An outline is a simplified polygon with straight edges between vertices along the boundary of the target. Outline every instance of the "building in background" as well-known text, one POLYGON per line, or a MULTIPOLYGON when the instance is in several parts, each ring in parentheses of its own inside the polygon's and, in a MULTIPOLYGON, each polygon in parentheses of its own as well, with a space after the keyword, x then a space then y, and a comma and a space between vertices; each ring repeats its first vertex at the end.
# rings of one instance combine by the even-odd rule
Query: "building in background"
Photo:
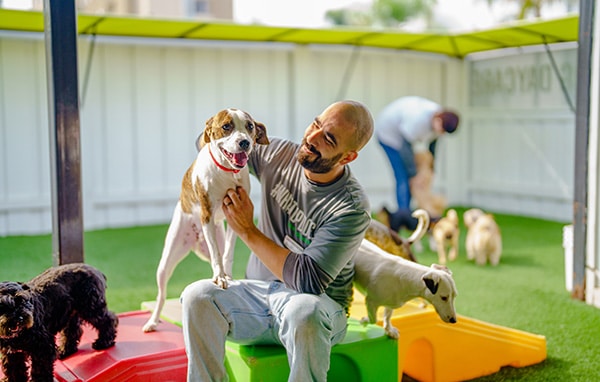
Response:
MULTIPOLYGON (((76 0, 78 12, 92 14, 131 15, 143 17, 180 18, 195 18, 229 20, 233 20, 233 0, 178 0, 174 1, 154 0, 76 0)), ((37 10, 43 10, 44 0, 32 0, 32 9, 37 10)))

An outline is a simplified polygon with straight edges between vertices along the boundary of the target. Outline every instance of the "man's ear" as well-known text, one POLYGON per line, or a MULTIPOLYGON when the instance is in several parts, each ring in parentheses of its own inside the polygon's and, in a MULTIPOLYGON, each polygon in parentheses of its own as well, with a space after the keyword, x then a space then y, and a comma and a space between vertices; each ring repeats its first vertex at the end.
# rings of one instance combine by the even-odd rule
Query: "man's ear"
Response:
POLYGON ((344 158, 341 159, 340 162, 343 165, 347 164, 353 161, 358 157, 358 153, 355 151, 349 151, 344 158))

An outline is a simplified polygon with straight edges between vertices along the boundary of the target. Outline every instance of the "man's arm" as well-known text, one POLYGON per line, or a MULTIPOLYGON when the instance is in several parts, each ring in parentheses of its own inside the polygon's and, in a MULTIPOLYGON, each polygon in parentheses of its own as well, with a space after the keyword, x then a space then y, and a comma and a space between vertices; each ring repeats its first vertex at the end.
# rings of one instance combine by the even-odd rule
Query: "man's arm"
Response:
POLYGON ((283 280, 283 270, 286 259, 290 251, 286 248, 278 245, 260 231, 254 222, 254 207, 252 202, 247 193, 241 186, 235 190, 229 189, 223 201, 223 209, 227 222, 228 226, 236 232, 240 238, 249 248, 278 279, 283 280))

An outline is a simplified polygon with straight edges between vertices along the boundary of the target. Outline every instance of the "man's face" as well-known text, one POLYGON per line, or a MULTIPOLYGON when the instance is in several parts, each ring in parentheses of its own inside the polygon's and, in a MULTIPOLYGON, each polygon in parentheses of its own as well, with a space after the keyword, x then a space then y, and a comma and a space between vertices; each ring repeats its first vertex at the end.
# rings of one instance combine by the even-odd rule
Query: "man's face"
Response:
POLYGON ((348 124, 340 111, 339 105, 335 105, 328 108, 309 125, 305 132, 297 158, 299 162, 305 169, 314 173, 320 174, 329 173, 334 167, 347 163, 343 160, 348 152, 354 131, 354 127, 348 124))
POLYGON ((437 135, 441 135, 445 133, 446 132, 443 127, 443 122, 442 118, 438 117, 434 117, 432 121, 432 129, 437 135))

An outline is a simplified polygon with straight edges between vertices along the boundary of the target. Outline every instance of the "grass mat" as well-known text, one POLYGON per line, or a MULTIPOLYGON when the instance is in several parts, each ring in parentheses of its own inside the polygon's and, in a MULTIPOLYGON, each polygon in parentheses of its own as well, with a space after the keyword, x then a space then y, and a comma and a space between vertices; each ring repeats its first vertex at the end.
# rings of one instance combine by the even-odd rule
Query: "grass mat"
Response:
MULTIPOLYGON (((482 381, 585 381, 598 380, 600 373, 600 310, 573 299, 565 289, 564 258, 562 243, 562 223, 508 215, 495 214, 503 236, 503 254, 499 267, 479 267, 466 260, 464 241, 466 230, 461 222, 460 256, 457 260, 448 264, 453 273, 459 293, 456 302, 457 313, 492 323, 546 336, 548 355, 547 360, 538 365, 522 368, 504 368, 498 373, 477 380, 482 381)), ((168 225, 92 231, 84 233, 85 262, 102 270, 108 277, 107 297, 110 308, 117 312, 138 310, 142 301, 153 300, 156 294, 155 273, 168 225)), ((14 236, 0 238, 0 280, 26 281, 52 265, 52 240, 50 235, 35 236, 14 236)), ((212 276, 210 266, 194 256, 188 256, 177 268, 169 284, 168 297, 177 297, 186 285, 195 280, 212 276)), ((237 278, 243 277, 248 251, 242 243, 237 243, 233 274, 237 278)), ((437 255, 428 249, 427 241, 423 239, 424 251, 416 254, 418 261, 428 265, 437 261, 437 255)), ((458 208, 459 216, 465 210, 458 208)))

